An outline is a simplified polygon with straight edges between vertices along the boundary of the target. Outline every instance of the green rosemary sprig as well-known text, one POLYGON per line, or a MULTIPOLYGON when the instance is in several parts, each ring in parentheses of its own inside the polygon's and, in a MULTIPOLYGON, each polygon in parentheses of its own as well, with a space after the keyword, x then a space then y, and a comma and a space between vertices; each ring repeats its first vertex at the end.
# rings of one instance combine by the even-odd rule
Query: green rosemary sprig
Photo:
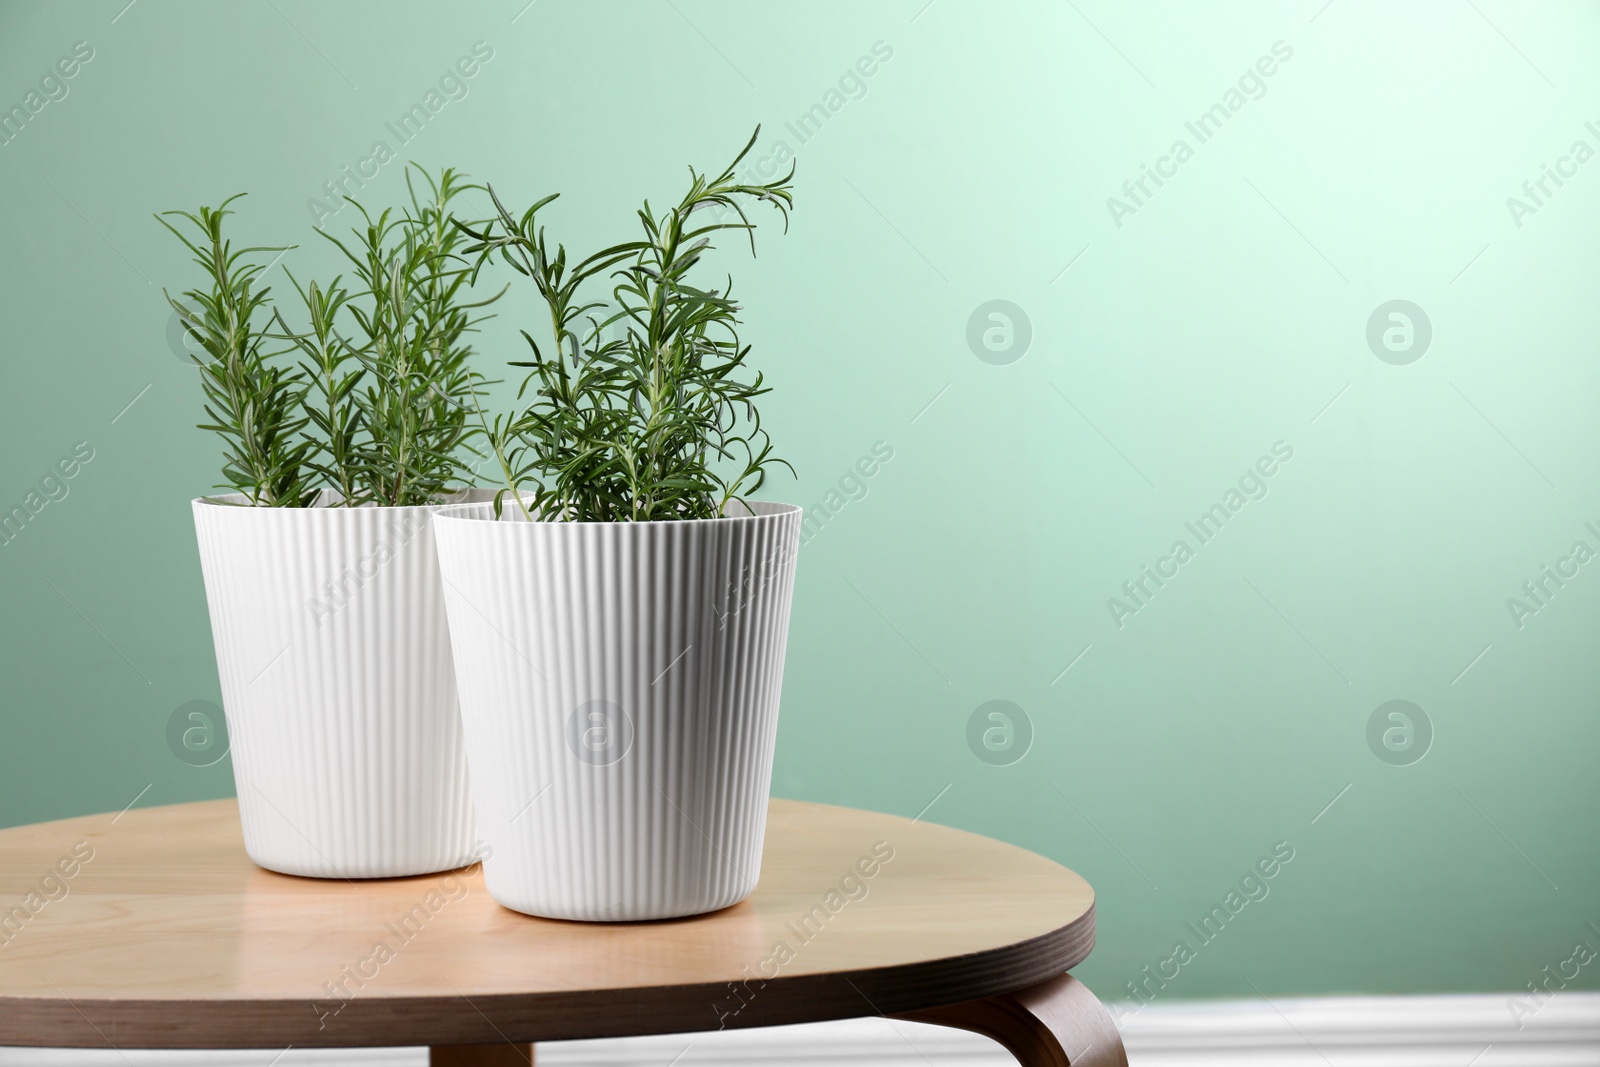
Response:
POLYGON ((485 378, 467 365, 472 349, 463 339, 479 321, 469 313, 494 301, 500 294, 473 303, 463 299, 475 272, 456 252, 463 236, 450 222, 452 200, 476 186, 463 184, 456 172, 446 169, 437 181, 417 167, 428 186, 429 197, 420 196, 408 170, 409 209, 394 217, 388 209, 375 216, 353 199, 364 220, 349 244, 324 233, 353 264, 355 277, 366 287, 346 306, 360 328, 362 342, 352 350, 366 372, 362 388, 352 394, 366 435, 358 467, 365 490, 375 502, 396 507, 434 502, 470 477, 463 453, 480 454, 470 443, 482 430, 471 421, 485 378))
POLYGON ((744 230, 754 251, 754 228, 743 208, 751 202, 770 202, 788 222, 793 172, 766 184, 742 184, 734 173, 759 136, 759 129, 722 173, 711 179, 690 169, 691 188, 678 204, 658 217, 647 202, 638 213, 645 239, 610 246, 568 267, 566 248, 558 243, 552 251, 538 213, 557 198, 549 195, 515 218, 489 189, 498 217, 478 228, 456 224, 476 242, 463 253, 478 256, 478 267, 496 256, 532 281, 549 312, 554 345, 549 353, 524 329, 534 359, 511 364, 529 369, 518 397, 533 396, 522 411, 485 426, 512 495, 527 516, 578 521, 643 521, 718 517, 730 501, 760 489, 770 466, 789 464, 775 457, 753 401, 768 391, 761 374, 741 378, 750 350, 737 335, 739 306, 730 297, 731 280, 721 290, 697 288, 688 280, 720 230, 744 230), (584 284, 607 271, 615 280, 609 303, 580 296, 584 284), (523 502, 523 484, 532 484, 533 510, 523 502), (716 209, 716 221, 699 222, 696 213, 716 209))
POLYGON ((350 507, 369 502, 372 495, 363 478, 366 461, 362 443, 363 414, 355 398, 364 374, 357 352, 334 327, 340 312, 349 304, 350 295, 337 276, 324 288, 312 279, 305 288, 289 273, 306 311, 310 326, 309 331, 293 332, 275 310, 282 337, 292 343, 304 357, 298 365, 305 380, 312 383, 303 410, 316 432, 307 436, 314 446, 305 463, 337 494, 337 503, 350 507))
POLYGON ((200 207, 198 215, 181 211, 162 213, 187 221, 199 235, 193 240, 161 214, 155 217, 188 248, 208 279, 207 288, 184 291, 182 301, 162 290, 188 334, 206 356, 193 355, 199 370, 209 422, 199 427, 218 433, 226 441, 222 486, 245 494, 253 504, 268 506, 306 506, 315 501, 318 489, 307 481, 305 463, 314 446, 300 434, 309 420, 301 411, 306 389, 293 369, 273 361, 281 353, 263 351, 269 336, 266 321, 271 289, 255 284, 264 268, 250 258, 259 253, 287 251, 281 248, 252 247, 235 250, 223 234, 223 223, 239 193, 216 208, 200 207))

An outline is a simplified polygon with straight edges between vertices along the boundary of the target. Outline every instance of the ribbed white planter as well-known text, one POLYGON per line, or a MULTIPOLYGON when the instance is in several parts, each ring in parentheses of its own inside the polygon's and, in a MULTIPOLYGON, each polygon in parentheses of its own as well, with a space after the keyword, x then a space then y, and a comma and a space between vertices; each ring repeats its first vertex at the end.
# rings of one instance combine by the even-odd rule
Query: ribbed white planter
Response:
POLYGON ((491 849, 485 861, 486 888, 503 906, 539 916, 598 921, 643 920, 698 914, 734 904, 754 889, 759 871, 802 509, 788 505, 754 502, 752 515, 711 520, 626 523, 527 522, 509 506, 500 521, 489 504, 445 508, 434 517, 480 833, 491 849))
MULTIPOLYGON (((428 507, 286 508, 230 506, 197 499, 193 506, 246 850, 253 862, 272 871, 315 877, 363 878, 411 875, 460 867, 474 860, 475 833, 446 616, 428 507)), ((243 496, 225 495, 214 499, 243 502, 243 496)))

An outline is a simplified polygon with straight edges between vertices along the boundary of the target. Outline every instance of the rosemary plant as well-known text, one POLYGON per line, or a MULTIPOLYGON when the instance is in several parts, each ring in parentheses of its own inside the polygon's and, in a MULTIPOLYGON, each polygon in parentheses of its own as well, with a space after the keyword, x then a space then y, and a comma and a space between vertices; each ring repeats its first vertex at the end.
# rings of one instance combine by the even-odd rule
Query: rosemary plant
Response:
POLYGON ((265 351, 270 288, 257 285, 264 268, 250 258, 260 253, 284 252, 282 248, 254 247, 234 249, 222 232, 229 205, 244 194, 237 194, 216 208, 200 207, 198 215, 180 211, 164 213, 187 221, 197 233, 193 240, 160 214, 156 218, 184 244, 206 276, 207 286, 186 291, 181 300, 162 290, 188 334, 206 356, 194 355, 205 396, 205 412, 212 421, 199 427, 216 432, 226 441, 223 473, 227 486, 244 494, 257 506, 305 506, 315 501, 318 488, 307 480, 306 459, 315 446, 301 433, 308 421, 301 408, 307 390, 293 369, 275 362, 276 352, 265 351))
MULTIPOLYGON (((462 184, 457 173, 446 168, 437 181, 417 167, 428 186, 429 197, 420 197, 408 169, 409 209, 394 218, 387 209, 375 218, 353 199, 365 222, 349 244, 324 234, 349 259, 364 290, 347 305, 360 330, 361 341, 350 349, 364 372, 360 388, 350 387, 349 400, 365 433, 353 463, 365 498, 391 507, 432 503, 471 476, 462 453, 478 454, 469 442, 483 430, 472 419, 484 379, 467 365, 472 350, 463 338, 477 322, 469 313, 494 301, 500 294, 473 303, 464 299, 474 271, 457 253, 463 235, 451 222, 451 201, 476 186, 462 184)), ((333 406, 344 380, 331 376, 319 390, 333 406)))
POLYGON ((425 196, 407 171, 408 205, 397 214, 388 208, 375 217, 353 199, 364 220, 348 243, 324 234, 350 260, 359 289, 346 289, 342 275, 325 284, 292 280, 309 324, 300 331, 290 327, 257 280, 263 269, 247 257, 278 248, 231 249, 222 232, 227 206, 175 213, 201 232, 193 242, 164 218, 158 217, 195 255, 212 287, 169 301, 204 352, 200 366, 211 422, 200 427, 221 433, 230 445, 223 477, 257 505, 311 506, 327 488, 331 504, 405 506, 434 503, 472 479, 466 456, 479 454, 471 441, 486 428, 473 420, 485 378, 469 368, 472 350, 465 337, 482 320, 471 315, 501 294, 471 303, 467 294, 476 269, 456 251, 465 238, 451 220, 451 202, 473 187, 447 168, 437 180, 412 163, 427 186, 425 196), (287 347, 268 351, 268 342, 283 342, 287 347))
POLYGON ((304 288, 289 274, 309 317, 309 330, 297 333, 291 330, 275 310, 274 315, 284 338, 303 356, 298 365, 302 378, 317 395, 304 398, 304 413, 317 432, 311 436, 312 448, 304 463, 336 494, 336 502, 349 506, 364 499, 361 436, 362 418, 354 396, 364 374, 356 352, 334 328, 338 313, 349 305, 350 295, 341 285, 342 275, 323 287, 313 280, 304 288))
POLYGON ((768 466, 789 465, 774 456, 754 401, 768 391, 761 374, 745 375, 749 346, 740 341, 730 279, 720 290, 696 287, 689 278, 720 230, 743 230, 755 253, 754 228, 744 206, 765 200, 788 221, 793 171, 766 184, 744 184, 734 174, 759 135, 759 126, 742 151, 714 178, 690 170, 690 189, 678 203, 658 216, 647 201, 638 213, 644 238, 605 248, 570 266, 564 245, 550 249, 540 214, 559 194, 545 197, 515 218, 489 188, 498 217, 477 229, 457 223, 476 242, 464 252, 477 255, 479 267, 495 255, 532 282, 548 310, 554 343, 548 352, 524 329, 533 359, 511 363, 529 369, 518 397, 533 396, 521 412, 483 424, 511 495, 526 517, 574 521, 644 521, 721 517, 731 500, 751 495, 764 484, 768 466), (611 301, 587 300, 579 291, 601 274, 612 279, 611 301))

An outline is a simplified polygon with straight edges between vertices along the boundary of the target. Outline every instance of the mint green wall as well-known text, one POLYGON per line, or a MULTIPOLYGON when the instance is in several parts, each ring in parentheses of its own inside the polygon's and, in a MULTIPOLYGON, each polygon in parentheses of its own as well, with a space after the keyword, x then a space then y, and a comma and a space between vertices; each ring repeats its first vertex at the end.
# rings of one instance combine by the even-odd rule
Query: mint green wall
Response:
MULTIPOLYGON (((183 257, 149 215, 249 190, 236 230, 246 240, 301 243, 283 262, 300 274, 328 267, 308 201, 384 141, 401 156, 491 179, 515 203, 563 190, 551 223, 584 248, 629 235, 637 200, 678 196, 688 164, 720 166, 757 122, 799 162, 792 232, 763 232, 759 260, 727 255, 773 395, 766 420, 800 475, 772 496, 838 508, 802 551, 774 788, 789 795, 925 816, 1019 843, 1075 867, 1099 890, 1100 945, 1080 973, 1107 998, 1188 943, 1161 997, 1372 991, 1513 990, 1600 938, 1600 854, 1595 847, 1600 562, 1563 562, 1577 541, 1600 550, 1600 448, 1594 435, 1600 183, 1600 11, 1587 4, 1305 2, 1188 4, 729 4, 411 3, 386 18, 355 4, 106 2, 0 6, 0 109, 17 104, 80 41, 93 55, 0 151, 0 507, 20 503, 80 441, 93 455, 1 553, 0 824, 230 794, 228 764, 195 769, 171 755, 164 732, 175 707, 219 694, 187 500, 213 483, 218 447, 199 431, 195 376, 168 348, 161 285, 189 285, 183 257), (1396 698, 1420 706, 1434 734, 1425 759, 1395 766, 1368 748, 1368 719, 1396 698), (968 744, 968 719, 988 700, 1013 701, 1031 723, 1032 747, 1019 762, 968 744), (1280 841, 1294 855, 1209 945, 1188 929, 1280 841), (493 54, 403 147, 388 128, 479 41, 493 54), (1368 318, 1391 299, 1423 308, 1432 340, 1381 360, 1367 341, 1368 318), (992 299, 1022 308, 1032 337, 1026 352, 988 353, 968 317, 992 299), (1578 572, 1520 621, 1507 605, 1547 565, 1578 572), (1238 507, 1205 543, 1185 526, 1218 502, 1238 507), (848 474, 879 442, 894 454, 861 488, 848 474), (1205 142, 1185 126, 1220 102, 1227 119, 1205 142), (1171 576, 1132 599, 1122 591, 1147 565, 1171 576), (803 142, 788 126, 818 103, 826 117, 803 142), (1522 192, 1546 164, 1569 172, 1562 185, 1522 192), (840 78, 876 50, 870 78, 840 78)), ((521 352, 512 327, 532 306, 520 292, 485 339, 485 369, 521 352)), ((400 160, 382 167, 362 195, 384 201, 402 190, 400 160)))

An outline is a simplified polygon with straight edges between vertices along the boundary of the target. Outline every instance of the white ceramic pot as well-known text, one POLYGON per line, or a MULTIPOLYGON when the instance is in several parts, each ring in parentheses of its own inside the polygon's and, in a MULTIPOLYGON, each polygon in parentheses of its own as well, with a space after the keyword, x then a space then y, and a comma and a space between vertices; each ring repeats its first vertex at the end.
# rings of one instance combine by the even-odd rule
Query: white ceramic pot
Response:
POLYGON ((731 905, 751 893, 759 873, 801 514, 791 504, 753 503, 753 514, 709 520, 626 523, 528 522, 509 506, 497 521, 489 504, 444 508, 434 517, 480 833, 490 849, 484 863, 487 890, 503 906, 544 917, 605 921, 657 919, 703 913, 731 905))
MULTIPOLYGON (((193 505, 246 850, 253 862, 269 870, 318 878, 367 878, 412 875, 460 867, 475 859, 475 832, 448 632, 430 518, 436 507, 278 508, 231 506, 197 498, 193 505)), ((212 499, 242 503, 245 497, 227 494, 212 499)), ((493 494, 475 490, 468 500, 493 494)))

